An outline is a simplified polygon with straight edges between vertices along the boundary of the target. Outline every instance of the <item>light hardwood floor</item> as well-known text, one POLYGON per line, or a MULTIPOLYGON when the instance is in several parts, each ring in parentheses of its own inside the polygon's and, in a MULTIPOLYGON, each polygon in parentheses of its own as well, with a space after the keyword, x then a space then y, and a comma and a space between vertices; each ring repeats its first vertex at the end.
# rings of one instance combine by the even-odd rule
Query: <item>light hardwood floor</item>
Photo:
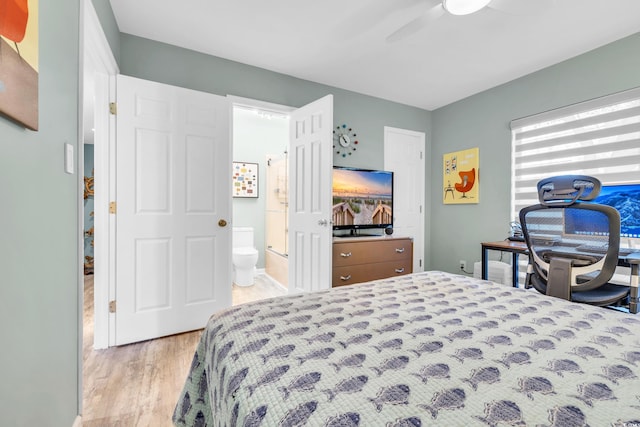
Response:
MULTIPOLYGON (((155 427, 172 426, 171 416, 189 369, 193 355, 201 334, 201 330, 133 344, 101 350, 93 350, 93 275, 85 276, 83 347, 83 412, 82 419, 84 427, 133 426, 151 426, 155 427)), ((239 287, 233 285, 232 297, 234 305, 280 295, 286 294, 286 290, 274 284, 264 276, 257 276, 255 285, 251 287, 239 287)))

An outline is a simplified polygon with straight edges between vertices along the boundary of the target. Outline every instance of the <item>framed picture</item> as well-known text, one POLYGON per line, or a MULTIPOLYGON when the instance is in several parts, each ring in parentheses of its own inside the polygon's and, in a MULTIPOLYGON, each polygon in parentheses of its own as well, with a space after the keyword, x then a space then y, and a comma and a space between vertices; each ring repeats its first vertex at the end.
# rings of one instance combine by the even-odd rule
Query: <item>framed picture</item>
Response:
POLYGON ((234 198, 258 198, 258 169, 259 165, 257 163, 239 162, 233 162, 232 179, 232 183, 233 187, 232 192, 234 198))
POLYGON ((473 148, 450 153, 443 155, 443 204, 470 204, 479 203, 479 148, 473 148))
POLYGON ((38 81, 39 69, 38 0, 0 0, 0 114, 14 121, 31 130, 38 130, 38 81))

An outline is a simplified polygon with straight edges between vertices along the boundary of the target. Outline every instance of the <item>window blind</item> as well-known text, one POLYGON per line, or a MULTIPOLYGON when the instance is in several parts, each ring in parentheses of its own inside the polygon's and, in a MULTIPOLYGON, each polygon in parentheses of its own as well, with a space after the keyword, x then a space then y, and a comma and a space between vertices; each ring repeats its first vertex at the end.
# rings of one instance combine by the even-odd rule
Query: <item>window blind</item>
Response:
POLYGON ((640 87, 630 90, 512 121, 512 173, 511 218, 518 222, 518 213, 523 207, 538 203, 536 184, 540 179, 551 176, 569 174, 576 174, 593 176, 599 179, 603 185, 640 182, 640 87))

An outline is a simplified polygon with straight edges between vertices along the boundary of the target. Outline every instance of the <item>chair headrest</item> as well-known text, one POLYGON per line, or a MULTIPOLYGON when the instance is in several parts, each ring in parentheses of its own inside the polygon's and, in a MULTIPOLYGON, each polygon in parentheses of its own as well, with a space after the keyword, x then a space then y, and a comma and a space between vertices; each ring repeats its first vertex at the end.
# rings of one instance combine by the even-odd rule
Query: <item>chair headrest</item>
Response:
POLYGON ((551 177, 540 180, 537 185, 539 202, 545 206, 568 206, 580 201, 589 201, 594 199, 599 195, 601 187, 601 182, 595 177, 580 175, 564 175, 560 176, 551 177))

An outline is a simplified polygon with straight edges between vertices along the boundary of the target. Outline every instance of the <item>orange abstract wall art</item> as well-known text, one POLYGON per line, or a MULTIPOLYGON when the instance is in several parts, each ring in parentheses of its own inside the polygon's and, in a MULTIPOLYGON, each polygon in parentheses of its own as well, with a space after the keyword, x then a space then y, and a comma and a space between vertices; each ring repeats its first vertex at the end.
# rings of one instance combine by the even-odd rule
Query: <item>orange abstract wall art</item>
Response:
POLYGON ((32 130, 38 130, 38 4, 38 0, 0 0, 0 114, 32 130))

